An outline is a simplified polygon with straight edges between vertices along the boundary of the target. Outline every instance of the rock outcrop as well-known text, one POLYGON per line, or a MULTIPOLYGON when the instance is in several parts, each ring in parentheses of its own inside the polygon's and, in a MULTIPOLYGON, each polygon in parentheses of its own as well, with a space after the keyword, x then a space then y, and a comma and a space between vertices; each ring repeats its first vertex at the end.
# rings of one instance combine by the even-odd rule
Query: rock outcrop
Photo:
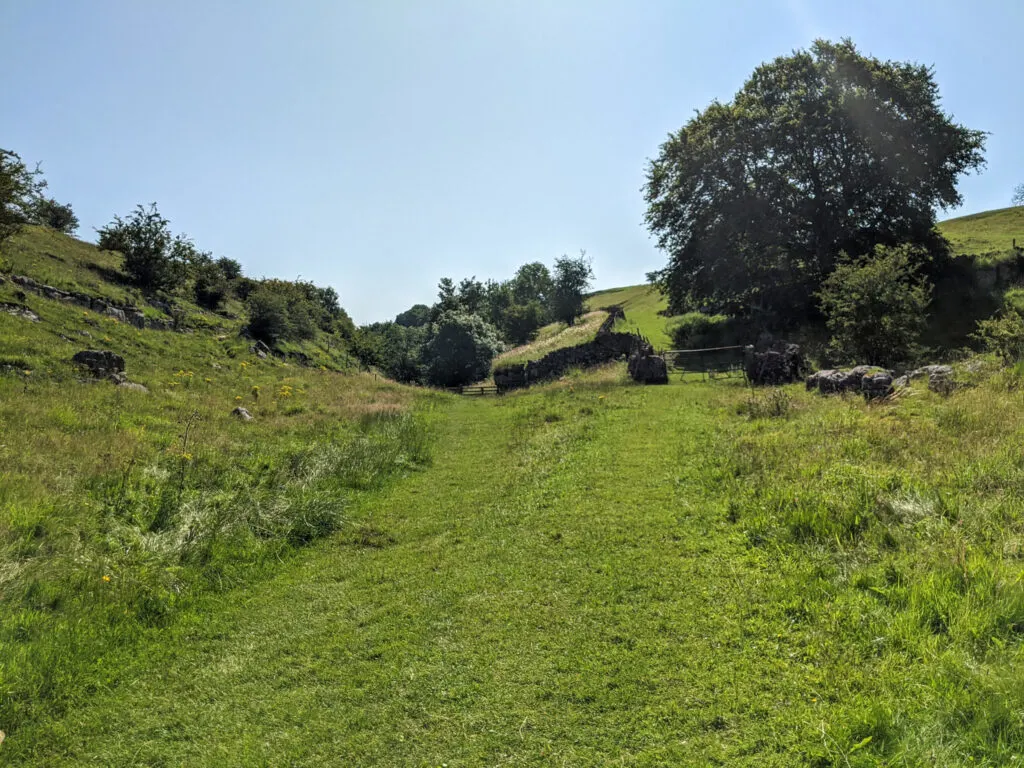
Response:
MULTIPOLYGON (((11 275, 11 281, 27 291, 33 292, 48 299, 73 304, 112 317, 121 322, 127 322, 140 329, 173 330, 175 325, 171 319, 148 318, 136 307, 129 304, 119 304, 109 299, 93 297, 83 293, 64 291, 48 285, 42 284, 31 278, 20 275, 11 275)), ((170 305, 154 299, 150 303, 157 308, 170 314, 171 310, 170 305)))
POLYGON ((34 312, 27 307, 22 305, 0 302, 0 311, 32 322, 40 322, 40 317, 34 312))
POLYGON ((75 354, 72 358, 72 362, 80 368, 86 371, 95 378, 111 378, 119 382, 124 380, 125 362, 123 357, 112 352, 103 350, 84 350, 75 354))
POLYGON ((753 385, 779 385, 799 381, 803 376, 806 365, 799 345, 789 343, 782 341, 776 341, 763 351, 757 351, 754 346, 748 346, 744 352, 744 365, 747 378, 753 385))

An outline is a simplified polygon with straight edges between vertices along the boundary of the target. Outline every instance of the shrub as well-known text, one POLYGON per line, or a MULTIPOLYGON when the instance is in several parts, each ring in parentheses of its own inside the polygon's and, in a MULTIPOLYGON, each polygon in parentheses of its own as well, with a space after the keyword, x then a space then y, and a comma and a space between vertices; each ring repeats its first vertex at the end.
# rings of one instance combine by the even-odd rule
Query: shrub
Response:
POLYGON ((79 226, 79 221, 70 204, 62 204, 51 198, 39 198, 32 207, 31 218, 34 223, 47 226, 53 229, 66 234, 73 234, 79 226))
POLYGON ((931 297, 931 284, 918 270, 927 257, 922 250, 910 246, 886 247, 878 246, 870 255, 841 263, 826 280, 818 295, 832 337, 829 345, 839 358, 851 359, 864 363, 889 367, 912 359, 917 351, 917 342, 926 324, 926 313, 931 297))
POLYGON ((182 241, 175 242, 169 227, 169 221, 160 215, 154 202, 148 209, 141 205, 125 219, 118 216, 109 224, 98 230, 98 244, 101 249, 121 252, 124 257, 124 269, 135 284, 147 290, 169 289, 179 281, 181 274, 180 264, 171 256, 172 245, 182 250, 182 241))
POLYGON ((229 284, 218 263, 210 262, 196 266, 194 272, 194 291, 196 302, 201 306, 215 311, 224 300, 229 290, 229 284))
POLYGON ((1007 364, 1012 364, 1024 358, 1024 320, 1018 312, 1011 309, 1007 309, 997 316, 979 322, 975 338, 982 343, 985 349, 997 355, 1007 364))
POLYGON ((250 335, 269 344, 288 338, 290 333, 288 303, 282 294, 266 289, 259 289, 249 295, 247 302, 247 308, 249 316, 248 330, 250 335))

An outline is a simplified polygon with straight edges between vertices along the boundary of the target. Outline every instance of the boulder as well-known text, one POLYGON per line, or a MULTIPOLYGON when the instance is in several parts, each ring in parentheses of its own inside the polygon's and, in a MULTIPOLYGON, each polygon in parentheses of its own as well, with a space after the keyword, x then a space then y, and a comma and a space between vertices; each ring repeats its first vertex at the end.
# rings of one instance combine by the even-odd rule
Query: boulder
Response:
POLYGON ((650 354, 644 354, 637 352, 630 356, 628 363, 628 373, 635 381, 647 384, 665 384, 669 382, 666 362, 664 357, 650 354))
POLYGON ((126 381, 122 381, 116 385, 122 389, 148 394, 149 391, 147 387, 139 383, 126 381))
POLYGON ((266 359, 271 351, 268 345, 267 345, 262 341, 258 340, 249 348, 259 359, 266 359))
POLYGON ((96 378, 113 378, 125 372, 125 362, 123 357, 114 353, 103 350, 84 350, 75 354, 72 358, 72 362, 87 371, 96 378))
POLYGON ((233 409, 232 414, 237 417, 244 422, 252 421, 253 417, 249 411, 245 407, 238 406, 233 409))
POLYGON ((124 311, 118 308, 112 306, 108 306, 105 310, 105 314, 114 318, 120 322, 126 322, 126 316, 124 311))
POLYGON ((748 346, 744 351, 746 376, 752 384, 765 385, 777 385, 795 382, 803 378, 805 363, 799 345, 776 340, 767 351, 759 352, 752 346, 748 346))
POLYGON ((144 329, 146 326, 146 319, 144 313, 137 311, 126 313, 126 318, 130 324, 139 329, 144 329))
POLYGON ((953 369, 949 366, 936 366, 936 368, 944 369, 931 372, 928 377, 928 389, 933 392, 944 395, 950 395, 956 387, 956 383, 953 377, 953 369))
POLYGON ((11 279, 14 283, 29 289, 36 290, 38 287, 38 283, 34 280, 28 277, 19 275, 12 275, 11 279))
POLYGON ((895 379, 892 384, 894 388, 904 388, 910 386, 911 379, 909 375, 904 375, 895 379))
POLYGON ((860 389, 866 400, 880 399, 889 396, 893 390, 893 377, 887 372, 881 372, 869 373, 864 375, 861 380, 860 389))
POLYGON ((925 377, 931 378, 934 375, 942 377, 951 377, 953 374, 953 368, 948 365, 935 364, 921 367, 914 370, 907 374, 911 380, 918 378, 925 377))

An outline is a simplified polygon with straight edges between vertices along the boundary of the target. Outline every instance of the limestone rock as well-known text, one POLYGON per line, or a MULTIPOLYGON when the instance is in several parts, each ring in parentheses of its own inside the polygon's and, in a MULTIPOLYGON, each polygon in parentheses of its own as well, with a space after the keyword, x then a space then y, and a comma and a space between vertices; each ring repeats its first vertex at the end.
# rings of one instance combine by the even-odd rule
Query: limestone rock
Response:
POLYGON ((233 409, 232 414, 237 417, 244 422, 252 421, 253 417, 248 410, 243 407, 239 406, 233 409))
POLYGON ((96 378, 112 378, 118 374, 123 374, 125 370, 125 362, 123 357, 114 353, 103 350, 84 350, 75 354, 72 358, 72 362, 91 373, 96 378))
POLYGON ((136 382, 122 381, 117 386, 122 389, 148 394, 148 388, 141 384, 136 382))
POLYGON ((40 322, 40 317, 34 312, 28 308, 22 305, 0 302, 0 311, 4 312, 11 315, 34 322, 40 322))
POLYGON ((860 389, 866 400, 878 399, 886 397, 892 393, 893 389, 893 377, 887 372, 878 372, 865 374, 861 380, 860 389))
POLYGON ((118 308, 112 306, 108 306, 105 310, 105 314, 114 318, 120 322, 126 322, 126 316, 124 311, 118 308))
POLYGON ((746 376, 752 384, 763 385, 777 385, 795 382, 801 380, 805 367, 805 362, 799 345, 789 343, 782 341, 775 341, 766 351, 756 351, 755 346, 749 346, 744 350, 746 376))

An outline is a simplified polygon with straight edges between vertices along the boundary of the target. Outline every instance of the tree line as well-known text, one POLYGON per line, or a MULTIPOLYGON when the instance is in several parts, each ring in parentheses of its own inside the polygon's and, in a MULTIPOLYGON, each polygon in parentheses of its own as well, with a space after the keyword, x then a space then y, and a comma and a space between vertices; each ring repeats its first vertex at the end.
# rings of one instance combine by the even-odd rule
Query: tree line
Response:
POLYGON ((418 304, 399 314, 391 321, 370 324, 357 329, 352 341, 352 350, 365 364, 375 366, 397 381, 445 386, 458 386, 482 380, 488 376, 493 358, 507 347, 524 344, 534 339, 540 328, 552 322, 561 322, 571 326, 583 314, 585 294, 594 275, 590 261, 582 251, 578 257, 560 256, 551 269, 539 261, 522 265, 510 280, 482 282, 473 277, 463 279, 457 284, 450 278, 441 278, 438 287, 438 300, 431 306, 418 304))

